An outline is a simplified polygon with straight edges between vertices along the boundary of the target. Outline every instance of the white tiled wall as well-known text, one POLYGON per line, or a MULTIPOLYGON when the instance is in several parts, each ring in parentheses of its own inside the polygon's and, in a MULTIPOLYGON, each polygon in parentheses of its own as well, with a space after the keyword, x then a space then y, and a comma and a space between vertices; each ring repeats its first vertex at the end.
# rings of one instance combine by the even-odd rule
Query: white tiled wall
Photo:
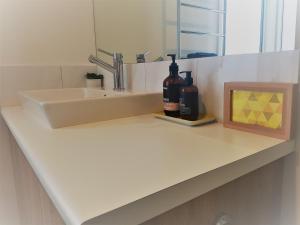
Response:
POLYGON ((0 92, 1 100, 1 105, 14 105, 18 104, 18 100, 16 97, 16 93, 21 90, 35 89, 56 88, 62 88, 61 79, 61 74, 59 66, 30 66, 22 67, 10 66, 1 67, 1 81, 2 79, 0 92))
POLYGON ((286 82, 297 82, 298 80, 296 76, 297 73, 298 75, 298 66, 294 66, 299 64, 299 52, 298 50, 296 51, 288 51, 281 53, 283 54, 278 54, 270 53, 262 54, 259 56, 258 65, 258 81, 264 81, 271 82, 269 81, 286 82))
POLYGON ((67 66, 63 66, 65 65, 61 66, 62 80, 62 86, 65 88, 73 88, 84 87, 86 86, 85 75, 87 73, 95 73, 98 71, 97 70, 96 66, 90 65, 83 65, 67 66))
MULTIPOLYGON (((224 82, 237 81, 244 81, 279 82, 287 82, 298 83, 298 73, 299 51, 288 51, 283 52, 260 54, 236 55, 221 57, 186 60, 179 60, 178 63, 181 71, 189 70, 193 71, 194 82, 198 87, 208 112, 214 114, 219 120, 223 120, 223 90, 224 82)), ((163 81, 169 73, 168 69, 170 62, 160 62, 158 63, 150 63, 134 65, 127 65, 127 71, 136 83, 130 87, 133 91, 140 90, 144 83, 146 91, 162 91, 162 87, 163 81)))
MULTIPOLYGON (((197 85, 207 107, 209 113, 212 113, 222 120, 223 91, 223 86, 224 82, 233 81, 253 81, 276 82, 298 82, 298 71, 299 51, 289 51, 285 52, 260 54, 239 55, 187 60, 178 60, 180 71, 193 70, 194 83, 197 85)), ((96 66, 89 64, 87 65, 37 66, 8 66, 0 67, 0 95, 1 105, 14 105, 19 104, 18 95, 17 93, 22 90, 36 89, 85 87, 85 82, 84 75, 88 72, 97 72, 96 66)), ((162 91, 162 83, 169 73, 169 68, 170 62, 159 62, 157 63, 135 64, 125 65, 126 83, 128 88, 133 91, 162 91)), ((107 89, 113 88, 113 79, 110 73, 100 70, 105 76, 105 84, 107 89)))
POLYGON ((125 69, 127 77, 127 85, 128 89, 136 91, 144 91, 146 88, 146 72, 145 74, 146 69, 146 65, 144 64, 137 64, 133 66, 131 65, 126 65, 125 69))
POLYGON ((44 89, 69 88, 80 87, 85 87, 85 82, 84 75, 88 72, 96 72, 96 66, 92 65, 73 65, 64 66, 57 65, 59 66, 4 66, 0 67, 0 94, 1 106, 9 106, 16 105, 20 104, 19 100, 18 93, 23 90, 44 89))

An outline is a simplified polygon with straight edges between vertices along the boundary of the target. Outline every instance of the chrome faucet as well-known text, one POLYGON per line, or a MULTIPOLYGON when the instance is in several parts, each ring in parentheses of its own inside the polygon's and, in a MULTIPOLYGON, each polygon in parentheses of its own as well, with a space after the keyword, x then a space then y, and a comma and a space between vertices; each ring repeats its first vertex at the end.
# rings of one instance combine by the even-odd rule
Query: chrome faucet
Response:
POLYGON ((107 63, 101 59, 95 56, 91 55, 90 54, 89 61, 90 62, 99 66, 103 68, 112 73, 113 73, 114 81, 114 90, 121 91, 125 90, 124 78, 123 63, 123 55, 120 53, 111 53, 101 49, 98 49, 98 51, 107 55, 113 57, 113 65, 111 65, 107 63))

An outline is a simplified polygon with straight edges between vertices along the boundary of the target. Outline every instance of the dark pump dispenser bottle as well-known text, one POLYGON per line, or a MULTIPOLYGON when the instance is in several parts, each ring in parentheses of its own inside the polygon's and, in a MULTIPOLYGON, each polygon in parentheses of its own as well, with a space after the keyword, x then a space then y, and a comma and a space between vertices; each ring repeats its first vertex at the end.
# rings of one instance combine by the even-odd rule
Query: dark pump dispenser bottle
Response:
POLYGON ((178 73, 179 69, 179 68, 175 61, 176 55, 174 54, 169 54, 168 56, 172 57, 172 63, 169 68, 170 73, 168 77, 164 80, 163 85, 164 111, 167 116, 175 117, 179 117, 180 115, 179 103, 180 95, 180 90, 181 88, 184 84, 184 79, 180 77, 178 73))
POLYGON ((199 105, 198 88, 195 86, 193 84, 192 72, 190 71, 185 71, 180 73, 186 73, 185 83, 184 87, 181 88, 180 95, 180 117, 183 119, 193 121, 197 120, 199 116, 199 105))

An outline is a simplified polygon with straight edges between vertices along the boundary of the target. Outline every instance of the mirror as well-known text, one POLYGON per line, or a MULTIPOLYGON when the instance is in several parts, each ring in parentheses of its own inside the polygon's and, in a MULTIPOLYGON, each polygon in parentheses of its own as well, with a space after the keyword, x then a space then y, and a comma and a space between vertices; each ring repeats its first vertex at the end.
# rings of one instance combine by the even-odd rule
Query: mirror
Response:
MULTIPOLYGON (((167 60, 166 55, 170 53, 176 53, 179 58, 195 58, 227 55, 277 51, 294 49, 295 43, 297 0, 173 0, 94 0, 94 11, 97 48, 112 52, 119 52, 123 54, 125 63, 134 63, 143 61, 144 53, 146 61, 167 60)), ((98 52, 100 58, 110 60, 110 57, 98 52)))

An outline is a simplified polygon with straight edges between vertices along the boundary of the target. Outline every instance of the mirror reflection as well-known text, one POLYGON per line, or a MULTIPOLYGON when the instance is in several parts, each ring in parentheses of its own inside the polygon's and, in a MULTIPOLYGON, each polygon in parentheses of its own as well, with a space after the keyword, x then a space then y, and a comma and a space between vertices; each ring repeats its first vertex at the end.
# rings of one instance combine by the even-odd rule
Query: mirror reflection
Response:
POLYGON ((149 62, 165 60, 167 54, 176 53, 178 58, 196 58, 227 55, 277 51, 294 49, 295 39, 297 0, 180 0, 94 0, 94 8, 96 39, 96 44, 99 49, 98 56, 109 61, 111 57, 102 52, 115 52, 122 53, 125 63, 149 62))

